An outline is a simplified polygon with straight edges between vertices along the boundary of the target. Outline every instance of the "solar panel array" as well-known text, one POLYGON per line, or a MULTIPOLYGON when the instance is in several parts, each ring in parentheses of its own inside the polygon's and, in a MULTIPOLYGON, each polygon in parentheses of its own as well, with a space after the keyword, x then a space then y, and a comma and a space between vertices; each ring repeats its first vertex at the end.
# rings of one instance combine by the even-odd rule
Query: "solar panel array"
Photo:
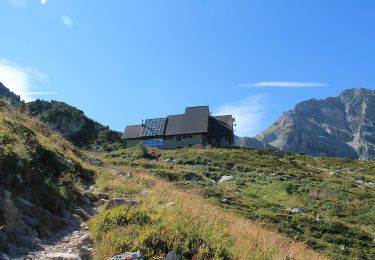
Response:
POLYGON ((166 124, 166 118, 157 118, 153 119, 149 119, 145 120, 141 135, 143 137, 162 136, 164 133, 165 128, 166 124))

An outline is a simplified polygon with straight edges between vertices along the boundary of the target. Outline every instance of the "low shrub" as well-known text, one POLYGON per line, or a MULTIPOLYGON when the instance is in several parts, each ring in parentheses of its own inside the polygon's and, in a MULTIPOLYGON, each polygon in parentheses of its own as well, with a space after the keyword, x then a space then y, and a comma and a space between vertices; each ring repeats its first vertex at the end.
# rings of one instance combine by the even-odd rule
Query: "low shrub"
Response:
POLYGON ((231 259, 230 244, 224 230, 195 225, 189 221, 180 217, 178 211, 167 209, 159 205, 155 208, 133 208, 126 206, 122 206, 101 212, 89 222, 91 233, 96 244, 97 251, 97 255, 101 260, 126 251, 141 251, 145 258, 152 259, 165 256, 170 251, 174 251, 179 255, 181 259, 231 259))

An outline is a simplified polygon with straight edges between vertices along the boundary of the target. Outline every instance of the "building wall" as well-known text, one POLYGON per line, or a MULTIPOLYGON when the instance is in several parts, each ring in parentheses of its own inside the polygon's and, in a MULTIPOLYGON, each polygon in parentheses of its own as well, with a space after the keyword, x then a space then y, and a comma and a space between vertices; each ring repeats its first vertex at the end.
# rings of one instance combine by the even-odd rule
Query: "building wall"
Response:
POLYGON ((142 142, 142 140, 140 139, 129 139, 125 141, 127 142, 126 143, 127 147, 135 147, 141 144, 142 142))
POLYGON ((215 137, 210 137, 210 144, 216 147, 229 147, 231 146, 230 141, 230 136, 219 136, 215 137))
MULTIPOLYGON (((164 144, 163 148, 172 149, 192 146, 195 145, 202 145, 209 144, 216 147, 230 147, 230 136, 224 136, 210 137, 208 143, 206 137, 205 139, 203 134, 191 134, 193 135, 176 136, 164 137, 164 144)), ((135 147, 143 143, 142 139, 128 139, 126 141, 127 147, 135 147)))
POLYGON ((183 147, 187 147, 195 145, 199 145, 203 144, 203 135, 201 134, 191 134, 193 135, 177 136, 164 137, 164 148, 170 149, 183 147))

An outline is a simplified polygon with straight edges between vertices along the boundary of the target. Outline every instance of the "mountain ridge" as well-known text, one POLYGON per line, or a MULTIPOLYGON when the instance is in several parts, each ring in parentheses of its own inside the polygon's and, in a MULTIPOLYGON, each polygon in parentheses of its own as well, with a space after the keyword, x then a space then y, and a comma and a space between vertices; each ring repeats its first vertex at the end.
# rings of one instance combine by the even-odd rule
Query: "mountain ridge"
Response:
POLYGON ((375 160, 375 90, 360 88, 346 89, 338 97, 329 97, 325 99, 311 99, 298 103, 294 109, 284 112, 282 116, 271 126, 256 136, 257 139, 283 150, 298 152, 303 152, 310 155, 316 156, 339 157, 351 157, 363 160, 375 160))

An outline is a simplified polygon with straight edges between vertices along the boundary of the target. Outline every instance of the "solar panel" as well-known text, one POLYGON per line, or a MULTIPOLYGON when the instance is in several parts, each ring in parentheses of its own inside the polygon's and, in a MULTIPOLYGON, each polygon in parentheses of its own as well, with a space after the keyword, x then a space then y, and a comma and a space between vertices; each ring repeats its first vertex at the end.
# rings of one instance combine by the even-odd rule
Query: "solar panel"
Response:
POLYGON ((166 118, 156 118, 154 119, 146 119, 142 130, 141 136, 144 137, 162 136, 164 133, 166 122, 166 118))

